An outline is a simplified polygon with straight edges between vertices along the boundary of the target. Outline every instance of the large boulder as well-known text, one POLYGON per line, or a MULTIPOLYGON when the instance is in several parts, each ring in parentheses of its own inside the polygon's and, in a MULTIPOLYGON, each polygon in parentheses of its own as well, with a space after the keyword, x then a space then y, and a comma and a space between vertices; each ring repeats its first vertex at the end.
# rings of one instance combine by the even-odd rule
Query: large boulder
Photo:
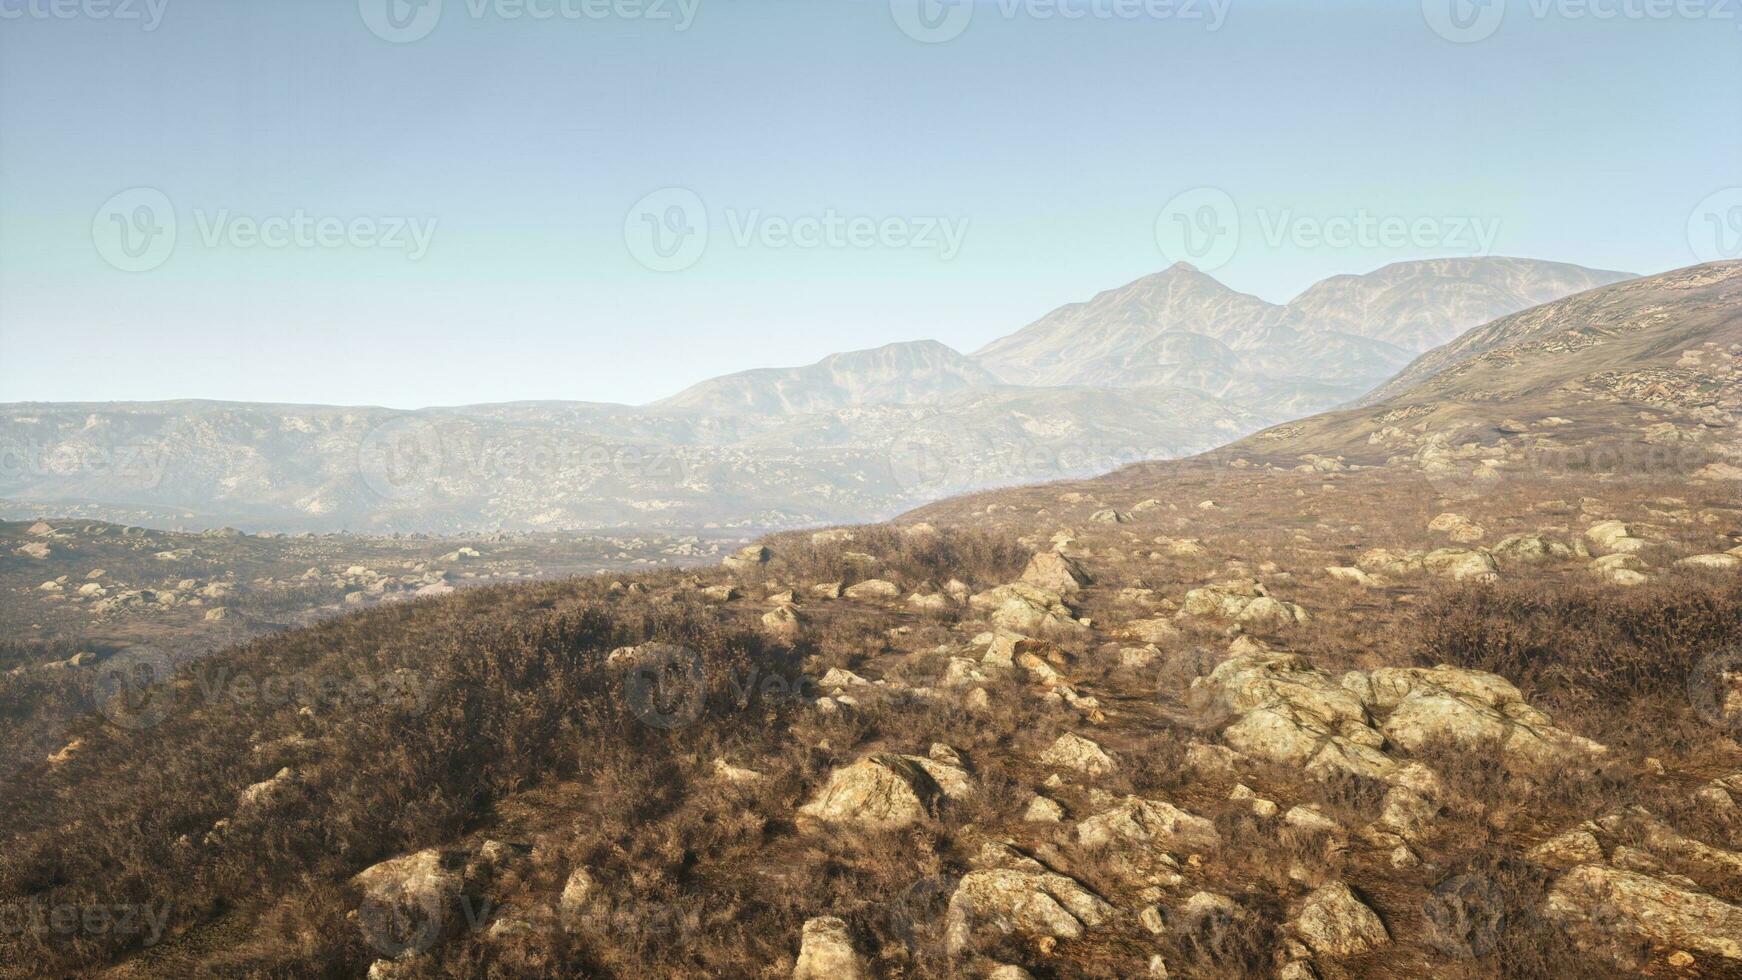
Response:
POLYGON ((1444 548, 1430 552, 1422 558, 1423 567, 1430 573, 1459 582, 1493 582, 1499 579, 1499 570, 1494 558, 1487 552, 1453 548, 1444 548))
POLYGON ((1220 582, 1191 590, 1185 595, 1181 608, 1182 615, 1217 618, 1262 630, 1274 630, 1308 621, 1309 616, 1299 605, 1271 598, 1263 585, 1249 578, 1220 582))
POLYGON ((1212 822, 1162 801, 1142 799, 1132 796, 1113 808, 1081 821, 1076 830, 1078 841, 1085 846, 1128 847, 1186 852, 1211 850, 1219 844, 1219 837, 1212 822))
POLYGON ((843 592, 847 598, 861 601, 897 598, 901 593, 901 589, 893 583, 882 579, 868 579, 846 588, 843 592))
POLYGON ((1576 938, 1599 944, 1617 938, 1617 933, 1636 940, 1733 961, 1742 961, 1742 909, 1705 894, 1643 874, 1595 864, 1575 866, 1553 885, 1546 904, 1547 913, 1576 938))
POLYGON ((1302 768, 1311 773, 1343 772, 1379 779, 1388 777, 1397 764, 1383 753, 1384 736, 1376 730, 1359 695, 1335 683, 1330 676, 1297 655, 1267 650, 1249 643, 1205 677, 1192 681, 1193 700, 1214 720, 1233 719, 1222 731, 1223 740, 1235 751, 1276 764, 1302 768))
POLYGON ((987 843, 976 862, 981 868, 964 876, 950 899, 946 919, 946 943, 951 952, 957 954, 978 948, 982 938, 1018 935, 1029 938, 1075 939, 1113 917, 1114 909, 1104 900, 1072 878, 1057 872, 1004 844, 987 843))
POLYGON ((1649 547, 1649 542, 1634 536, 1626 524, 1617 520, 1607 520, 1595 524, 1585 532, 1585 537, 1597 554, 1632 554, 1637 553, 1649 547))
POLYGON ((1076 592, 1092 581, 1076 561, 1056 552, 1043 552, 1033 555, 1019 581, 1065 596, 1076 592))
POLYGON ((458 902, 463 889, 466 854, 432 848, 377 863, 354 876, 351 881, 364 895, 357 919, 365 939, 376 949, 393 954, 421 952, 434 943, 447 926, 457 921, 458 902))
POLYGON ((874 830, 893 829, 914 824, 926 818, 944 798, 958 798, 973 792, 970 777, 963 767, 935 759, 881 752, 834 772, 823 789, 799 810, 800 816, 816 822, 874 830))
POLYGON ((1390 940, 1387 930, 1373 910, 1359 900, 1343 882, 1334 881, 1319 888, 1308 897, 1292 924, 1294 933, 1316 954, 1329 957, 1344 957, 1358 955, 1388 944, 1390 940))
POLYGON ((1556 728, 1548 715, 1525 703, 1518 689, 1497 674, 1443 666, 1432 668, 1381 668, 1366 674, 1352 673, 1344 678, 1343 685, 1359 694, 1369 711, 1386 716, 1379 730, 1393 743, 1413 753, 1431 747, 1478 749, 1498 747, 1505 762, 1513 768, 1542 772, 1590 760, 1605 753, 1603 745, 1556 728))
POLYGON ((1034 636, 1055 636, 1080 634, 1086 630, 1057 592, 1022 582, 1000 586, 972 597, 969 602, 973 608, 986 614, 993 625, 1003 630, 1034 636))

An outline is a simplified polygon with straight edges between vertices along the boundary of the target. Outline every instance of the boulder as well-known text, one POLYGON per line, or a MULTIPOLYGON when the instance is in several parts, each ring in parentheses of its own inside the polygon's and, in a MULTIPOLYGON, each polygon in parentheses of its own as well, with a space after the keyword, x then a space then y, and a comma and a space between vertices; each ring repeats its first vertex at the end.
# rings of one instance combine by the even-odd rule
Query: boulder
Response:
POLYGON ((1072 878, 1059 873, 1003 844, 987 843, 976 863, 983 867, 964 876, 951 897, 946 916, 946 944, 954 955, 978 948, 980 937, 1019 935, 1028 938, 1075 939, 1112 918, 1115 910, 1104 900, 1072 878))
POLYGON ((1391 939, 1384 925, 1372 909, 1359 900, 1343 882, 1335 881, 1321 887, 1309 895, 1292 924, 1293 932, 1318 955, 1337 958, 1358 955, 1388 944, 1391 939))
POLYGON ((1601 943, 1619 934, 1644 942, 1742 962, 1742 909, 1713 897, 1647 875, 1594 864, 1584 864, 1567 871, 1553 886, 1546 904, 1547 914, 1575 937, 1601 943))
POLYGON ((1556 728, 1548 715, 1525 703, 1518 689, 1497 674, 1443 666, 1432 668, 1380 668, 1362 676, 1358 671, 1344 678, 1343 686, 1359 692, 1367 709, 1387 716, 1379 728, 1388 739, 1408 751, 1417 752, 1434 745, 1478 750, 1498 746, 1504 761, 1512 768, 1540 772, 1587 762, 1605 753, 1603 745, 1556 728))
POLYGON ((1072 594, 1089 584, 1091 580, 1076 561, 1056 552, 1041 552, 1033 556, 1021 576, 1020 581, 1063 596, 1072 594))
POLYGON ((1076 771, 1091 776, 1104 774, 1117 768, 1117 762, 1093 741, 1071 733, 1065 733, 1057 738, 1053 744, 1040 755, 1040 762, 1049 766, 1076 771))
POLYGON ((374 864, 350 879, 363 894, 364 904, 357 919, 367 941, 378 949, 414 951, 431 945, 445 927, 457 920, 458 900, 463 888, 464 854, 432 848, 374 864))
POLYGON ((803 926, 800 953, 792 976, 794 980, 867 980, 871 976, 859 954, 854 950, 845 921, 836 917, 820 917, 808 920, 803 926))
POLYGON ((1191 852, 1213 850, 1219 843, 1219 837, 1212 822, 1162 801, 1142 799, 1131 795, 1116 807, 1081 821, 1076 830, 1077 839, 1083 846, 1155 849, 1165 851, 1191 852))
POLYGON ((882 579, 867 579, 845 589, 843 594, 850 599, 864 601, 890 599, 900 597, 901 589, 893 583, 882 579))
POLYGON ((1000 629, 1031 636, 1081 634, 1085 629, 1058 593, 1026 583, 1019 582, 997 587, 971 597, 970 606, 986 614, 994 626, 1000 629))
POLYGON ((914 824, 926 818, 942 799, 961 796, 971 792, 971 782, 965 769, 929 758, 881 752, 834 772, 826 786, 809 802, 798 809, 801 816, 821 823, 871 829, 891 829, 914 824))
POLYGON ((1498 566, 1491 555, 1486 552, 1452 548, 1431 551, 1422 558, 1423 567, 1430 573, 1459 582, 1491 582, 1499 579, 1498 566))
POLYGON ((1693 555, 1676 561, 1675 565, 1679 567, 1717 571, 1731 572, 1742 568, 1742 557, 1727 553, 1693 555))
POLYGON ((762 629, 771 636, 784 642, 791 643, 798 638, 800 631, 800 618, 791 606, 782 605, 764 614, 761 618, 762 629))
POLYGON ((726 568, 737 571, 745 571, 759 569, 771 559, 772 554, 768 548, 760 545, 750 545, 723 559, 722 563, 726 568))
POLYGON ((1539 565, 1573 558, 1577 555, 1570 546, 1538 534, 1513 534, 1502 539, 1493 546, 1491 553, 1498 562, 1505 565, 1539 565))
POLYGON ((1634 536, 1626 524, 1617 520, 1606 520, 1591 526, 1585 533, 1585 537, 1597 554, 1632 554, 1640 552, 1649 546, 1649 542, 1634 536))

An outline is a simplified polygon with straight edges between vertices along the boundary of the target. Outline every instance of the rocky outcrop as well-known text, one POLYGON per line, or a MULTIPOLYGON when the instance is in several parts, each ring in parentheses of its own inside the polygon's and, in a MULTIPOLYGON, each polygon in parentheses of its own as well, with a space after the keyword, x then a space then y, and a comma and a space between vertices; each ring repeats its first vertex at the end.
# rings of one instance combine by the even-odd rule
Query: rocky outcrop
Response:
POLYGON ((825 787, 809 802, 798 809, 801 816, 815 822, 874 830, 895 829, 925 820, 943 799, 964 797, 972 792, 971 776, 960 765, 932 758, 881 752, 834 772, 825 787))
POLYGON ((1040 552, 1032 557, 1020 578, 1021 582, 1065 596, 1075 593, 1090 583, 1090 578, 1076 561, 1056 552, 1040 552))
POLYGON ((994 626, 1000 629, 1031 636, 1054 636, 1082 634, 1086 629, 1057 592, 1022 582, 1016 582, 974 595, 970 600, 971 607, 985 614, 994 626))
POLYGON ((1594 864, 1575 866, 1553 885, 1545 911, 1579 941, 1601 946, 1620 936, 1733 961, 1742 961, 1742 909, 1705 894, 1640 873, 1594 864))
POLYGON ((1181 615, 1217 618, 1260 630, 1275 630, 1307 622, 1310 617, 1300 605, 1272 598, 1263 585, 1249 578, 1221 582, 1191 590, 1185 595, 1181 608, 1181 615))
POLYGON ((1115 910, 1103 899, 1072 878, 1057 872, 1005 844, 987 843, 974 863, 980 868, 965 875, 950 898, 946 919, 947 947, 956 954, 978 948, 982 937, 1019 935, 1030 938, 1074 939, 1109 920, 1115 910))

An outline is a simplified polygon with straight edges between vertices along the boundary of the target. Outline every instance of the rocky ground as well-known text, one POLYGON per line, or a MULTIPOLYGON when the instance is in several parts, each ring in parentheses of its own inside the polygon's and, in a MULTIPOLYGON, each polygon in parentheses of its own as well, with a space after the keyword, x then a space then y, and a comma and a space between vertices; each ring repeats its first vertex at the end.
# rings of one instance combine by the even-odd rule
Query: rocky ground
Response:
MULTIPOLYGON (((943 501, 891 524, 776 534, 705 567, 461 590, 432 602, 386 603, 218 652, 192 671, 115 684, 96 715, 48 732, 0 770, 9 816, 0 852, 0 971, 25 975, 715 976, 830 977, 1742 977, 1742 511, 1736 433, 1739 264, 1610 288, 1627 301, 1573 320, 1590 342, 1544 344, 1538 325, 1488 339, 1430 399, 1410 393, 1267 432, 1200 459, 1134 466, 1097 480, 1026 487, 943 501), (1659 307, 1670 294, 1687 299, 1681 319, 1659 307), (257 696, 287 677, 294 697, 257 696)), ((0 710, 54 702, 63 672, 31 671, 0 690, 0 710)))

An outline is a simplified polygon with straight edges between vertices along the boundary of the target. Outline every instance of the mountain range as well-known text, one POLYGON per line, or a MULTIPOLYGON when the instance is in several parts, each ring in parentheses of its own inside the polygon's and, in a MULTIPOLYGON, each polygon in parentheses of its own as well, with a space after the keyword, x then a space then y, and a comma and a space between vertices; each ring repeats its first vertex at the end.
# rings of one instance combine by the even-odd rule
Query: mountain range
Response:
POLYGON ((467 532, 499 529, 722 526, 773 527, 875 519, 952 492, 1107 472, 1129 462, 1197 454, 1266 427, 1356 400, 1436 345, 1498 317, 1630 277, 1621 273, 1509 257, 1408 262, 1321 282, 1282 306, 1233 290, 1184 263, 1059 309, 968 356, 930 339, 838 354, 804 367, 759 369, 715 378, 643 407, 580 402, 529 402, 415 410, 210 402, 9 404, 0 407, 0 515, 26 517, 48 512, 170 527, 236 526, 258 530, 467 532))

